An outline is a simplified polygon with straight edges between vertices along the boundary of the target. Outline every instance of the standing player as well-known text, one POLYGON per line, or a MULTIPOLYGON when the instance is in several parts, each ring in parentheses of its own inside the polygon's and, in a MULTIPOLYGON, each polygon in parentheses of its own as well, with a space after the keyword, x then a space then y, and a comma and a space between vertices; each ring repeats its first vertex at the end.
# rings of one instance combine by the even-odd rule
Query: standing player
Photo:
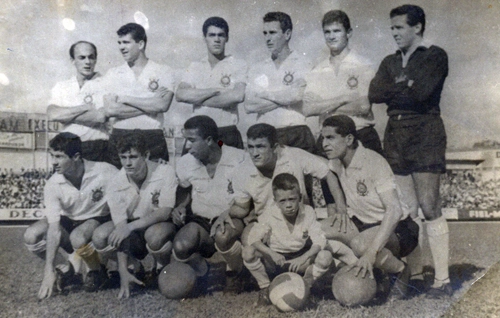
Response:
POLYGON ((107 90, 110 94, 106 95, 104 99, 106 115, 114 119, 113 131, 110 137, 110 153, 113 165, 120 167, 120 162, 116 148, 116 143, 119 138, 135 130, 143 135, 146 143, 146 147, 150 152, 150 159, 156 161, 161 160, 168 161, 168 151, 163 132, 163 115, 169 108, 173 98, 173 81, 172 70, 167 66, 158 64, 148 59, 145 53, 147 41, 147 37, 144 29, 140 24, 130 23, 123 26, 117 31, 119 48, 126 63, 118 67, 110 69, 104 78, 107 90))
POLYGON ((257 113, 257 123, 266 123, 276 127, 280 144, 301 148, 312 153, 315 149, 314 137, 306 122, 305 117, 301 111, 304 88, 306 87, 305 75, 311 68, 309 63, 298 53, 289 49, 289 42, 291 38, 293 25, 289 15, 282 12, 268 12, 263 19, 264 24, 263 31, 266 44, 271 56, 263 61, 250 67, 248 78, 248 88, 245 101, 245 108, 248 113, 257 113))
MULTIPOLYGON (((148 160, 149 154, 142 136, 135 134, 130 134, 121 137, 117 143, 117 147, 122 166, 118 175, 114 177, 113 187, 108 193, 108 200, 112 221, 102 225, 94 231, 93 244, 104 260, 108 259, 112 252, 117 251, 118 263, 121 285, 118 298, 124 297, 128 298, 130 294, 130 283, 144 284, 127 270, 129 256, 135 260, 135 272, 139 271, 141 267, 138 261, 144 259, 149 252, 154 258, 157 264, 153 270, 160 269, 169 262, 172 248, 172 243, 175 233, 175 225, 167 221, 175 204, 175 197, 177 182, 174 169, 170 165, 156 163, 148 160)), ((102 282, 96 282, 98 288, 102 282)))
POLYGON ((110 184, 117 172, 116 168, 107 163, 87 161, 81 158, 81 141, 78 136, 66 132, 59 134, 49 142, 50 152, 55 173, 48 181, 44 190, 44 200, 46 207, 46 214, 45 218, 31 225, 24 234, 24 242, 28 249, 37 255, 46 258, 44 276, 38 295, 40 299, 51 296, 56 281, 74 274, 74 267, 69 264, 69 271, 64 274, 59 270, 54 269, 56 254, 59 246, 69 253, 75 252, 82 258, 90 270, 98 270, 100 266, 99 256, 90 243, 93 231, 101 224, 106 223, 110 219, 106 196, 110 184))
POLYGON ((323 145, 324 150, 330 161, 331 168, 338 176, 346 197, 347 205, 348 226, 343 230, 328 220, 322 221, 322 228, 327 233, 326 238, 341 241, 349 246, 359 258, 358 262, 353 266, 358 266, 358 273, 364 277, 368 272, 372 279, 374 266, 388 273, 397 274, 392 291, 392 296, 396 298, 405 298, 410 271, 408 266, 397 258, 407 256, 418 243, 418 226, 408 215, 404 215, 401 205, 394 176, 388 163, 382 156, 358 143, 355 124, 352 119, 344 115, 336 115, 325 120, 322 127, 323 145))
MULTIPOLYGON (((204 276, 208 271, 207 263, 202 257, 211 257, 216 250, 214 246, 214 240, 210 235, 210 230, 214 220, 225 211, 229 209, 234 196, 233 179, 245 157, 245 151, 236 148, 218 144, 218 130, 214 120, 207 116, 193 116, 185 122, 183 133, 187 141, 186 146, 188 153, 181 157, 176 165, 176 170, 179 181, 180 203, 173 211, 172 216, 174 223, 180 227, 173 242, 173 256, 179 261, 189 263, 195 270, 198 276, 204 276), (189 203, 191 208, 187 210, 189 203)), ((243 231, 243 221, 235 220, 234 224, 237 229, 243 231)), ((234 264, 228 262, 229 268, 234 264)))
POLYGON ((353 32, 351 27, 349 18, 345 12, 338 10, 326 12, 322 20, 323 35, 330 52, 329 57, 317 65, 306 77, 307 86, 305 91, 303 111, 306 116, 319 116, 319 128, 324 120, 333 114, 342 114, 350 116, 356 124, 358 137, 364 146, 377 152, 382 153, 380 138, 374 128, 375 123, 370 103, 368 99, 368 91, 370 82, 374 75, 371 64, 351 49, 348 44, 353 32))
POLYGON ((328 270, 332 262, 332 256, 330 252, 325 250, 326 240, 320 225, 316 219, 316 215, 312 207, 302 203, 301 194, 298 180, 292 175, 285 172, 276 176, 272 182, 272 191, 276 205, 271 207, 254 227, 252 236, 242 253, 245 265, 257 281, 261 290, 257 305, 265 305, 270 304, 268 293, 268 288, 270 284, 270 278, 267 272, 277 274, 288 271, 306 274, 306 269, 309 274, 304 277, 309 287, 328 270))
POLYGON ((63 124, 63 131, 72 133, 80 137, 82 144, 82 158, 94 161, 109 161, 108 150, 108 143, 109 135, 105 124, 106 120, 102 103, 103 91, 100 74, 94 71, 97 60, 97 50, 94 44, 86 41, 80 41, 73 44, 70 48, 69 53, 73 64, 76 70, 76 75, 67 81, 59 82, 55 85, 51 92, 51 100, 47 109, 47 113, 49 120, 58 122, 63 124))
POLYGON ((206 115, 214 119, 217 125, 220 139, 225 145, 243 149, 243 142, 240 133, 236 127, 238 120, 238 104, 244 101, 245 93, 247 67, 246 62, 225 54, 225 46, 229 39, 229 28, 227 22, 221 17, 211 17, 205 21, 202 28, 208 56, 203 60, 191 63, 178 87, 176 94, 177 101, 192 104, 194 115, 206 115))
MULTIPOLYGON (((301 149, 279 145, 276 130, 273 126, 263 123, 251 126, 247 132, 248 151, 250 155, 251 161, 247 160, 239 167, 237 175, 233 178, 234 200, 231 208, 220 216, 212 228, 212 232, 215 236, 218 249, 229 264, 234 264, 234 270, 241 268, 241 244, 246 245, 248 235, 259 216, 274 203, 271 184, 274 177, 281 173, 287 173, 293 175, 298 181, 301 194, 301 201, 308 203, 304 180, 306 175, 310 175, 320 179, 324 179, 337 200, 337 209, 345 212, 346 207, 343 199, 343 195, 336 178, 329 170, 328 166, 324 159, 307 152, 301 149), (244 220, 251 225, 246 227, 244 232, 234 225, 235 220, 244 220)), ((237 277, 240 272, 234 273, 237 277)))
MULTIPOLYGON (((435 280, 428 295, 439 297, 453 293, 449 277, 448 263, 449 247, 449 232, 447 223, 441 211, 439 194, 440 176, 446 170, 445 161, 446 136, 439 105, 445 79, 448 74, 448 60, 446 52, 437 46, 424 44, 423 35, 425 28, 425 14, 421 7, 413 5, 403 5, 390 11, 392 33, 399 50, 394 54, 388 56, 383 60, 375 77, 371 82, 369 96, 371 102, 387 104, 389 117, 384 140, 384 149, 386 157, 397 177, 397 181, 411 210, 412 217, 418 221, 418 206, 422 209, 426 222, 427 233, 435 269, 435 280)), ((421 262, 420 255, 415 255, 409 262, 421 262)), ((422 267, 419 263, 420 272, 413 272, 423 278, 421 274, 422 267)))

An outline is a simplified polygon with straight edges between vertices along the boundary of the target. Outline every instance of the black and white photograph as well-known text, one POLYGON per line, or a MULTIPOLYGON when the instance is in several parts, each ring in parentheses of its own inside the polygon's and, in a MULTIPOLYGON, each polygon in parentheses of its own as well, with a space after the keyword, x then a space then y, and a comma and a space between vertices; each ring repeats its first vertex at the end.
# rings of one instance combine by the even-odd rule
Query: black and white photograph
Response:
POLYGON ((500 57, 500 1, 392 0, 278 0, 274 1, 172 0, 3 0, 0 9, 0 317, 486 317, 499 317, 500 245, 500 57))

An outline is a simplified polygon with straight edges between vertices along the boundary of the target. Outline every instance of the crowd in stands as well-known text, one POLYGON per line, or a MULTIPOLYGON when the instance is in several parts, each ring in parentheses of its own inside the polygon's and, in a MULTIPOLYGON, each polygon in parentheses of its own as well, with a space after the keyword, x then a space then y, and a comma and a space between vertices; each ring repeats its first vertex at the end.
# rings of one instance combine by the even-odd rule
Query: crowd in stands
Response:
POLYGON ((44 208, 43 199, 43 189, 46 181, 50 176, 50 172, 47 172, 46 169, 23 169, 22 167, 20 171, 9 170, 5 168, 0 171, 0 209, 18 208, 27 209, 44 208))
POLYGON ((442 201, 442 207, 448 208, 471 209, 477 209, 481 210, 492 209, 500 209, 500 178, 486 180, 482 180, 480 172, 476 172, 472 170, 449 170, 441 177, 441 187, 440 189, 442 201))

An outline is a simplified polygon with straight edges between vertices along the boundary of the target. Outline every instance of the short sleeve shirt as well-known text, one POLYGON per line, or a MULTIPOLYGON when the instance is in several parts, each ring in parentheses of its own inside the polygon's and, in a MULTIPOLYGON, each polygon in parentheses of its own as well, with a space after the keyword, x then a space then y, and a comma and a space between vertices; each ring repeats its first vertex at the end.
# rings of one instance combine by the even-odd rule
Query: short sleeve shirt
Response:
MULTIPOLYGON (((316 94, 325 99, 331 99, 346 94, 351 94, 355 93, 361 96, 367 97, 370 83, 374 76, 375 72, 370 62, 361 57, 353 51, 351 51, 339 62, 338 66, 333 66, 328 58, 316 65, 310 73, 306 77, 307 86, 305 92, 310 92, 316 94)), ((356 116, 350 116, 354 121, 358 130, 375 124, 374 120, 356 116)))
MULTIPOLYGON (((152 97, 159 87, 164 87, 172 91, 174 90, 174 83, 173 72, 168 66, 158 64, 149 59, 146 65, 139 77, 136 77, 133 71, 126 63, 120 66, 110 69, 105 76, 105 83, 107 91, 114 94, 145 98, 152 97)), ((126 119, 116 120, 113 127, 121 129, 140 129, 144 130, 159 129, 163 129, 163 113, 159 113, 155 115, 151 114, 146 114, 126 119)))
MULTIPOLYGON (((227 56, 212 68, 207 58, 197 62, 193 62, 186 71, 183 76, 182 81, 190 85, 194 88, 200 89, 215 88, 222 90, 233 89, 236 83, 247 83, 247 65, 245 61, 235 58, 231 56, 227 56)), ((224 109, 205 106, 194 106, 193 111, 193 115, 206 115, 214 119, 218 127, 222 127, 234 125, 238 124, 238 113, 237 104, 224 109)))
POLYGON ((330 167, 338 176, 346 197, 347 210, 350 217, 355 216, 363 222, 368 224, 381 222, 384 216, 385 208, 379 194, 389 191, 397 190, 394 174, 386 160, 379 154, 374 151, 364 148, 360 143, 350 164, 347 169, 342 165, 338 159, 330 160, 330 167))
POLYGON ((49 223, 59 222, 62 215, 77 221, 103 216, 109 215, 109 209, 106 196, 109 188, 111 186, 118 171, 115 167, 107 163, 88 161, 84 160, 85 171, 83 177, 80 189, 75 188, 62 174, 57 173, 52 176, 47 182, 44 189, 44 202, 46 206, 46 216, 49 223))
MULTIPOLYGON (((309 61, 294 50, 283 62, 278 69, 272 59, 268 58, 261 62, 250 67, 249 71, 248 80, 249 92, 257 92, 266 91, 270 92, 287 90, 292 85, 299 79, 304 79, 307 72, 311 69, 311 65, 309 61)), ((271 111, 258 115, 257 120, 258 123, 266 123, 274 126, 277 128, 281 128, 290 126, 305 125, 306 123, 304 115, 297 111, 286 107, 279 107, 271 111)), ((297 105, 288 105, 291 107, 297 107, 297 105)))
POLYGON ((293 230, 290 232, 286 222, 279 208, 275 205, 267 212, 263 216, 252 229, 249 236, 249 245, 269 237, 268 244, 269 248, 274 251, 280 253, 291 253, 299 251, 305 246, 308 239, 311 239, 313 245, 318 245, 323 249, 326 244, 325 234, 321 231, 321 226, 316 219, 316 214, 311 206, 301 204, 298 213, 293 230))
POLYGON ((189 153, 181 157, 176 165, 176 170, 179 181, 179 185, 185 188, 192 186, 192 198, 191 207, 194 214, 210 219, 217 217, 223 212, 230 208, 235 192, 233 188, 233 179, 234 175, 240 173, 239 168, 245 157, 245 151, 235 148, 223 145, 222 148, 222 155, 218 164, 213 178, 210 177, 204 165, 197 159, 189 153))
POLYGON ((147 166, 148 170, 146 178, 140 189, 130 182, 123 167, 114 179, 113 187, 108 192, 109 197, 108 201, 113 222, 116 224, 126 220, 133 220, 146 216, 154 210, 160 208, 173 208, 175 204, 175 198, 177 186, 177 180, 174 168, 167 164, 161 164, 147 160, 147 166))
MULTIPOLYGON (((293 175, 298 179, 302 195, 305 197, 307 195, 303 176, 309 174, 320 179, 325 178, 329 171, 327 162, 320 158, 301 149, 293 147, 283 146, 279 148, 278 157, 274 172, 273 177, 281 173, 289 173, 293 175)), ((233 182, 236 197, 245 199, 252 200, 254 204, 256 214, 260 215, 268 204, 272 204, 274 201, 272 191, 272 179, 265 177, 255 166, 249 157, 241 167, 233 182)))
MULTIPOLYGON (((67 81, 58 82, 51 91, 51 98, 49 104, 51 104, 63 107, 73 107, 88 104, 93 104, 97 110, 98 109, 103 107, 103 101, 104 89, 101 75, 97 72, 93 79, 85 81, 81 89, 75 75, 67 81)), ((98 140, 101 139, 105 140, 109 139, 109 136, 104 125, 97 125, 90 127, 74 123, 63 126, 63 132, 70 132, 79 136, 82 141, 98 140)))

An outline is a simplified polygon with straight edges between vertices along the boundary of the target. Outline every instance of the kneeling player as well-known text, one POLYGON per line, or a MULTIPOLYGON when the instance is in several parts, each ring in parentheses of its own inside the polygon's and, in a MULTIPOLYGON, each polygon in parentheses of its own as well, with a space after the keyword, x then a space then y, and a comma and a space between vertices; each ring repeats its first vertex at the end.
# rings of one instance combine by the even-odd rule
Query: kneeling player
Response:
POLYGON ((344 115, 328 117, 323 124, 322 131, 324 151, 330 160, 331 169, 338 175, 345 194, 348 207, 347 214, 338 215, 333 222, 329 219, 322 220, 322 228, 325 232, 328 239, 334 239, 345 243, 351 248, 359 259, 355 265, 358 271, 363 277, 368 273, 373 277, 372 268, 376 267, 388 273, 394 274, 394 280, 395 284, 392 290, 394 298, 405 298, 409 276, 409 267, 398 258, 408 255, 418 244, 418 226, 411 218, 404 214, 400 201, 394 176, 388 163, 382 156, 358 143, 355 125, 352 119, 344 115), (336 218, 343 221, 338 224, 336 218))
MULTIPOLYGON (((204 276, 208 271, 208 264, 204 259, 212 256, 216 251, 214 238, 210 237, 210 231, 214 220, 230 207, 234 197, 234 191, 232 185, 232 180, 240 165, 244 160, 246 154, 243 150, 219 144, 218 128, 214 120, 207 116, 195 116, 185 121, 183 133, 186 140, 185 148, 189 151, 176 163, 176 170, 179 181, 179 203, 172 213, 173 222, 180 228, 175 237, 173 244, 173 255, 178 261, 187 263, 192 266, 198 276, 204 276)), ((241 257, 235 262, 231 262, 231 258, 224 257, 230 270, 234 270, 235 266, 242 266, 241 257)), ((234 225, 237 231, 243 231, 243 221, 234 219, 234 225)), ((237 245, 230 253, 239 256, 241 252, 241 247, 237 245)), ((232 241, 226 242, 229 247, 235 245, 236 237, 232 241)))
POLYGON ((271 205, 267 211, 253 228, 249 238, 249 245, 243 249, 243 256, 244 264, 255 278, 261 290, 257 304, 262 305, 269 304, 268 291, 270 280, 267 271, 274 274, 288 271, 297 272, 303 274, 307 271, 306 283, 310 286, 312 282, 324 274, 332 263, 332 256, 330 252, 322 249, 326 246, 326 239, 320 228, 320 224, 316 220, 316 215, 312 207, 302 204, 299 182, 292 174, 283 173, 276 176, 272 183, 272 189, 276 205, 271 205))
POLYGON ((84 261, 90 270, 96 270, 100 268, 99 256, 90 243, 93 231, 100 225, 110 220, 108 206, 106 200, 106 193, 111 181, 116 174, 117 169, 111 165, 103 162, 94 162, 81 159, 81 141, 79 137, 71 133, 60 133, 49 142, 51 158, 55 173, 48 181, 44 190, 44 201, 46 205, 46 214, 45 218, 31 225, 24 234, 24 243, 31 252, 46 259, 43 281, 38 294, 39 299, 50 297, 53 291, 54 284, 58 281, 58 289, 62 279, 72 276, 75 272, 74 266, 70 263, 66 267, 67 271, 63 273, 61 269, 55 270, 54 265, 58 248, 59 246, 68 253, 76 252, 84 261))
MULTIPOLYGON (((128 298, 130 294, 130 283, 143 284, 140 280, 128 271, 128 256, 133 261, 136 274, 143 269, 139 261, 145 258, 149 251, 156 261, 156 268, 160 269, 169 262, 172 248, 172 243, 175 233, 175 225, 167 221, 175 204, 175 195, 177 183, 174 169, 169 165, 161 164, 148 160, 149 154, 142 136, 138 134, 128 134, 117 141, 117 148, 122 167, 118 175, 114 176, 114 186, 108 193, 112 220, 96 229, 93 236, 93 242, 95 247, 100 253, 103 260, 108 259, 114 251, 118 250, 118 269, 120 277, 120 291, 118 297, 128 298)), ((96 282, 95 284, 98 288, 103 282, 96 282)), ((96 273, 97 277, 104 275, 96 273)))

